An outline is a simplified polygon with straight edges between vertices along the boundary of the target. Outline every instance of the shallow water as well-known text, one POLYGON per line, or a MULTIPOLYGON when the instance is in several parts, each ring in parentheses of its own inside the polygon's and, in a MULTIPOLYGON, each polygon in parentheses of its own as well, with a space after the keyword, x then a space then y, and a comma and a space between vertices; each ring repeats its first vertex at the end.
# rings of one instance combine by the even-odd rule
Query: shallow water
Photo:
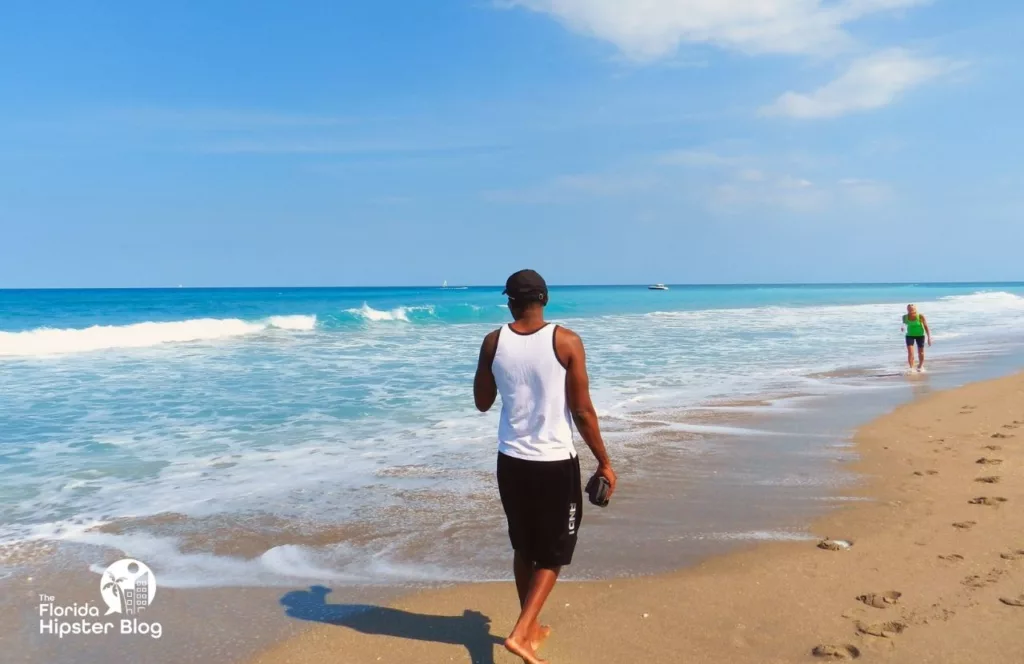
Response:
MULTIPOLYGON (((507 577, 502 516, 493 485, 495 414, 474 411, 469 388, 481 337, 508 317, 498 288, 467 289, 292 289, 122 291, 0 291, 0 539, 6 543, 38 539, 129 549, 155 568, 166 586, 287 585, 299 579, 388 584, 507 577)), ((587 343, 595 396, 617 464, 634 487, 622 491, 617 512, 587 514, 592 533, 628 533, 629 546, 577 567, 576 574, 635 573, 714 550, 723 542, 799 536, 799 525, 844 478, 833 462, 844 456, 843 430, 805 425, 833 399, 889 405, 907 394, 899 320, 906 302, 916 300, 937 334, 930 381, 959 380, 1015 350, 1024 316, 1024 286, 1011 284, 924 286, 694 287, 654 293, 643 288, 554 288, 550 317, 579 331, 587 343), (630 554, 648 542, 675 543, 646 558, 630 554), (694 508, 684 527, 679 524, 680 505, 694 508)))

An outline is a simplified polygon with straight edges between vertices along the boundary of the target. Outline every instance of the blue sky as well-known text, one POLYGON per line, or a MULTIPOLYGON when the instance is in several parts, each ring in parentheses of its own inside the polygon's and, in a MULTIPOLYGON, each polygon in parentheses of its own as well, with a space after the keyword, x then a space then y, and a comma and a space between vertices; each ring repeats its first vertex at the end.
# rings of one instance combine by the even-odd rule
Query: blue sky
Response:
POLYGON ((268 2, 6 2, 0 5, 0 287, 54 287, 202 285, 378 285, 499 282, 512 270, 531 265, 558 283, 1006 280, 1023 278, 1019 247, 1024 245, 1024 66, 1024 5, 1006 0, 971 3, 937 0, 413 0, 268 2))

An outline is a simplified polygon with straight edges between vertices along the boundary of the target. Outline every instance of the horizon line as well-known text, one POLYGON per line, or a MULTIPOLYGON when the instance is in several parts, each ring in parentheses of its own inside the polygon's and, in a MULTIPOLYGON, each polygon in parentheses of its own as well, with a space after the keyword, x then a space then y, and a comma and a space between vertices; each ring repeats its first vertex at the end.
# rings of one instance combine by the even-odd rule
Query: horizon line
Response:
MULTIPOLYGON (((0 287, 0 292, 73 291, 134 291, 251 290, 268 290, 272 289, 289 290, 355 290, 446 289, 450 290, 469 289, 504 288, 504 284, 462 284, 443 286, 419 284, 421 285, 363 286, 344 285, 316 286, 305 285, 300 286, 261 285, 253 286, 142 286, 30 287, 12 288, 0 287)), ((769 287, 813 286, 817 287, 840 286, 930 286, 957 285, 967 286, 978 285, 1024 285, 1024 281, 1004 280, 983 280, 979 281, 921 281, 809 282, 701 282, 684 283, 656 282, 591 284, 577 283, 548 284, 550 288, 645 288, 656 283, 678 288, 769 287)))

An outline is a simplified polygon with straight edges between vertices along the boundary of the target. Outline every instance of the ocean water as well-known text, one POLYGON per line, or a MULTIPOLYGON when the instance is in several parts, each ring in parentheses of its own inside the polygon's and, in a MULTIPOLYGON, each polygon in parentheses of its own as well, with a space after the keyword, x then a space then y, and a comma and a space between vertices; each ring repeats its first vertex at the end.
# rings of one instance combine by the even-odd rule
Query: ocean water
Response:
MULTIPOLYGON (((182 586, 268 584, 309 577, 339 583, 392 583, 475 578, 493 575, 482 549, 502 550, 501 514, 492 489, 497 411, 479 415, 472 405, 471 382, 481 338, 509 318, 499 288, 269 289, 0 291, 0 545, 43 540, 121 548, 161 570, 163 583, 182 586), (484 544, 475 533, 494 533, 484 544)), ((905 360, 899 321, 907 302, 916 302, 934 329, 933 370, 1019 345, 1024 322, 1024 284, 989 284, 675 287, 664 293, 640 287, 568 287, 552 289, 548 318, 580 331, 587 345, 595 401, 608 429, 612 455, 639 472, 654 443, 637 445, 631 425, 663 412, 716 413, 793 407, 794 398, 873 388, 872 376, 899 373, 905 360), (768 398, 767 405, 734 403, 768 398), (859 378, 834 378, 855 369, 859 378)), ((656 443, 659 451, 715 434, 758 435, 757 430, 696 416, 673 420, 656 443)))

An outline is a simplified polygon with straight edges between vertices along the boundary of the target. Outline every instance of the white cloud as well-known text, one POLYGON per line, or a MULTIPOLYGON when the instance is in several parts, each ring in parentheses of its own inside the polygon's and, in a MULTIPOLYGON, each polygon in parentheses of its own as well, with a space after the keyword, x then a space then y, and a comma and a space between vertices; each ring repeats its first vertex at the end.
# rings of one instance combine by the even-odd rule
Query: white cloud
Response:
POLYGON ((799 54, 833 52, 850 44, 853 40, 845 30, 845 25, 869 15, 926 4, 930 0, 842 0, 835 2, 820 0, 497 0, 499 6, 523 8, 553 16, 571 29, 612 43, 629 58, 640 61, 653 61, 671 56, 682 43, 710 44, 748 53, 788 53, 799 54))
POLYGON ((806 214, 818 214, 851 207, 872 208, 892 200, 892 191, 884 183, 866 180, 841 180, 837 182, 815 182, 802 178, 784 174, 764 174, 760 180, 745 179, 742 172, 715 184, 707 190, 705 202, 711 210, 724 213, 748 213, 766 209, 780 209, 788 212, 806 214))
POLYGON ((705 193, 705 204, 715 212, 736 213, 775 208, 797 213, 813 213, 825 211, 835 200, 833 187, 819 185, 805 178, 783 173, 776 173, 750 169, 742 169, 724 174, 716 180, 705 193))
POLYGON ((840 190, 843 196, 852 201, 865 205, 875 205, 883 203, 891 199, 893 194, 889 186, 884 183, 868 179, 844 178, 839 181, 840 190))
POLYGON ((759 155, 719 152, 714 146, 670 151, 632 161, 620 170, 613 172, 561 175, 521 188, 482 191, 481 196, 488 201, 508 204, 549 205, 620 199, 636 205, 654 201, 679 203, 688 200, 716 213, 754 215, 765 209, 797 214, 818 214, 850 208, 870 208, 890 200, 890 187, 881 181, 853 177, 838 178, 827 172, 835 169, 822 167, 826 160, 801 154, 759 155), (814 171, 815 177, 804 177, 814 171))
POLYGON ((687 169, 686 183, 693 195, 712 211, 724 214, 748 214, 767 209, 776 209, 799 214, 816 214, 850 206, 871 207, 890 200, 892 192, 886 184, 873 180, 852 178, 811 180, 795 173, 806 170, 808 162, 816 162, 816 170, 821 170, 821 159, 813 160, 803 155, 775 156, 735 156, 704 149, 672 151, 658 156, 653 161, 661 166, 679 166, 687 169))
POLYGON ((945 59, 917 57, 902 49, 889 49, 853 61, 845 72, 831 82, 809 93, 786 92, 770 105, 761 109, 762 115, 781 116, 803 119, 832 118, 851 113, 876 109, 889 105, 902 93, 951 71, 956 65, 945 59))

